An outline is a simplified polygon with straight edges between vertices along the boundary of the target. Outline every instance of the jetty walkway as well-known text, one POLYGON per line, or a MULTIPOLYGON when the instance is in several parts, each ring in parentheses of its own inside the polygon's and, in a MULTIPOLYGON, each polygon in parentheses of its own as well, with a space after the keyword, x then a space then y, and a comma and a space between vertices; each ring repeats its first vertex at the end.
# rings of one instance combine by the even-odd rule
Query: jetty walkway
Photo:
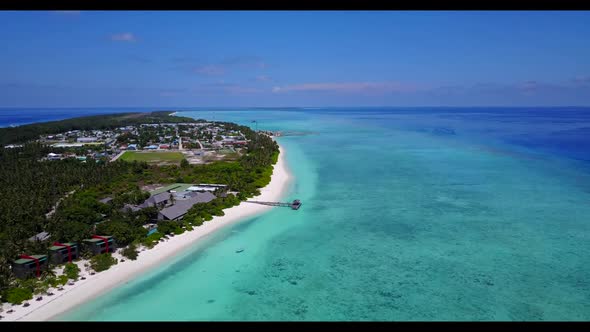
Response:
POLYGON ((273 206, 286 207, 290 207, 294 210, 298 210, 302 204, 300 200, 297 199, 290 203, 282 202, 274 202, 254 201, 245 201, 248 203, 252 203, 264 205, 273 206))

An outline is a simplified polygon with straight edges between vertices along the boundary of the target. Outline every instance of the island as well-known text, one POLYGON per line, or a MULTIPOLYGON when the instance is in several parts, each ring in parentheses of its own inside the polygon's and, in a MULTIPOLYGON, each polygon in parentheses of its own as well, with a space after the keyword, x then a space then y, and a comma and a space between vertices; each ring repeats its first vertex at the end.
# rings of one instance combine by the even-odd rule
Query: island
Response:
POLYGON ((44 320, 99 294, 173 255, 205 235, 224 225, 268 209, 265 205, 240 203, 257 196, 261 201, 278 200, 289 178, 285 167, 281 148, 270 133, 251 129, 238 124, 180 117, 167 112, 128 113, 84 117, 0 129, 0 292, 2 303, 0 315, 3 320, 44 320))

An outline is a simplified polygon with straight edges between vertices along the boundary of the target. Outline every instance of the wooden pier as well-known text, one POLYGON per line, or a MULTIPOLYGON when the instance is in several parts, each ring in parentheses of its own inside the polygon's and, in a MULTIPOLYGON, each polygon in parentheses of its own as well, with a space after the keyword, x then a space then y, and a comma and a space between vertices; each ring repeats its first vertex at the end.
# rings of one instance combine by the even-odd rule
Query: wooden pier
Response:
POLYGON ((271 206, 290 207, 294 210, 298 210, 302 204, 299 200, 294 200, 294 201, 290 203, 282 202, 273 202, 253 201, 247 201, 245 202, 259 204, 271 206))

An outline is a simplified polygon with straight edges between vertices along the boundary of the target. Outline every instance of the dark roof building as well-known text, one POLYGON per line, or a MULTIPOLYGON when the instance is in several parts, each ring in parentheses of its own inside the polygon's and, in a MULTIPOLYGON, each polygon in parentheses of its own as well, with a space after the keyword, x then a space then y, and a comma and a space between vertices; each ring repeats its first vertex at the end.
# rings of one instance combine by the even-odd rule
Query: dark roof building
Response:
POLYGON ((192 197, 184 200, 177 200, 175 204, 169 207, 165 208, 160 211, 158 219, 163 220, 177 220, 183 217, 193 205, 200 203, 206 203, 213 200, 217 197, 209 192, 197 192, 192 194, 191 193, 192 197))
POLYGON ((171 194, 168 192, 164 192, 157 194, 150 197, 145 201, 141 204, 138 206, 142 208, 153 206, 156 205, 165 205, 170 199, 171 194))
POLYGON ((144 208, 156 206, 157 207, 162 207, 169 203, 170 199, 171 193, 167 192, 163 192, 152 196, 147 199, 142 203, 138 205, 125 204, 121 211, 126 212, 124 211, 130 210, 133 212, 137 212, 144 208))
POLYGON ((123 212, 128 211, 126 210, 131 210, 132 212, 136 212, 140 210, 141 210, 141 208, 137 206, 129 204, 125 204, 121 210, 123 212))

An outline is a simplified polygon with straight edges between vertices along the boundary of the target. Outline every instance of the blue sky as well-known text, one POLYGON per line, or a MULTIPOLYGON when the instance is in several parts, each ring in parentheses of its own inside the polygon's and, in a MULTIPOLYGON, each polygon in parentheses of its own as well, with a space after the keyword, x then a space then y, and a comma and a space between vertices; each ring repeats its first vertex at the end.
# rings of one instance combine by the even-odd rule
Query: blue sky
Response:
POLYGON ((382 11, 308 12, 286 11, 243 12, 177 11, 146 12, 88 11, 76 12, 26 11, 18 12, 0 11, 0 107, 120 107, 287 106, 571 106, 590 105, 590 12, 512 12, 382 11))

